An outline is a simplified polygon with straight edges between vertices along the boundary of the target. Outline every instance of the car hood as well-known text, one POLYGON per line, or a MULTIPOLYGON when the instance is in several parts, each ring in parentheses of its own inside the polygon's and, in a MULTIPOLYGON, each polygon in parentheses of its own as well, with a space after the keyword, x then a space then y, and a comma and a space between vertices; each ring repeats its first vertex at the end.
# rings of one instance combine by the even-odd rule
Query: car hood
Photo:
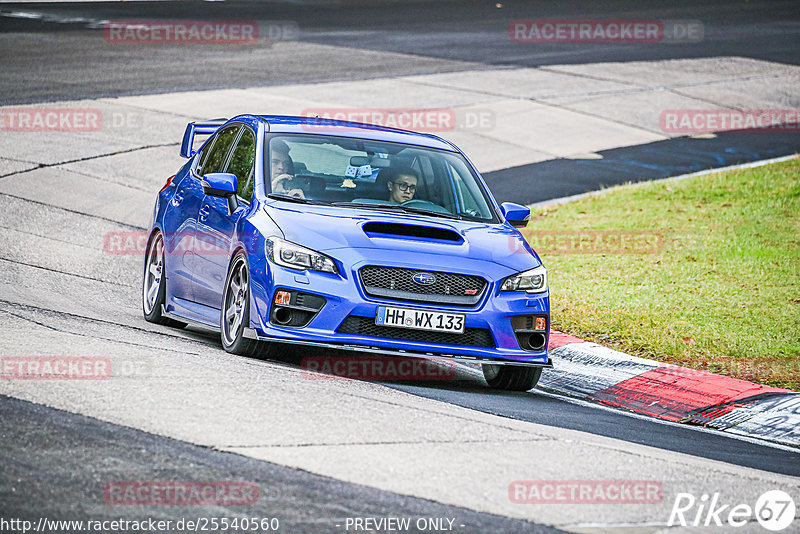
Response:
POLYGON ((516 229, 507 223, 501 224, 488 224, 470 221, 453 220, 406 213, 395 213, 351 208, 295 204, 279 201, 265 204, 264 209, 282 231, 286 239, 306 247, 333 255, 336 249, 371 249, 392 250, 452 256, 454 266, 462 258, 492 262, 502 265, 516 272, 527 270, 541 265, 541 261, 516 229), (449 239, 432 239, 387 233, 370 229, 403 228, 395 225, 410 225, 430 229, 424 233, 449 235, 449 239))

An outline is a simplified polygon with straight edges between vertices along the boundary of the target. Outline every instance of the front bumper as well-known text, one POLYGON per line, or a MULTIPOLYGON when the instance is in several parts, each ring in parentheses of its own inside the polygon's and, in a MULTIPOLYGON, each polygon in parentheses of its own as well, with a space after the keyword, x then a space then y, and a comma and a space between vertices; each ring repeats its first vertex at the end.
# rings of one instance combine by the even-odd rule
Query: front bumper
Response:
MULTIPOLYGON (((521 349, 511 322, 512 317, 523 315, 545 315, 549 326, 549 294, 529 295, 523 292, 499 292, 497 281, 491 281, 479 303, 471 307, 453 306, 377 298, 366 295, 355 273, 364 263, 353 265, 352 270, 336 275, 311 271, 295 271, 271 264, 264 259, 256 265, 251 265, 251 309, 250 326, 244 331, 247 338, 335 349, 412 357, 447 357, 471 363, 524 365, 542 367, 553 367, 546 349, 536 352, 521 349), (461 314, 465 315, 465 328, 489 330, 494 346, 481 347, 368 336, 337 331, 348 317, 358 317, 374 321, 378 307, 387 305, 461 314), (274 295, 277 290, 297 291, 317 295, 325 299, 325 306, 302 328, 282 326, 270 322, 274 295)), ((477 273, 481 273, 478 266, 473 266, 477 273)))
POLYGON ((252 328, 245 328, 244 333, 245 338, 268 342, 277 342, 286 343, 345 351, 352 351, 395 356, 425 358, 438 357, 450 358, 465 363, 525 366, 548 368, 553 368, 552 361, 548 356, 544 362, 534 362, 514 361, 498 358, 477 357, 455 354, 414 351, 399 349, 390 349, 364 345, 355 345, 343 343, 333 343, 305 340, 292 339, 262 335, 252 328))

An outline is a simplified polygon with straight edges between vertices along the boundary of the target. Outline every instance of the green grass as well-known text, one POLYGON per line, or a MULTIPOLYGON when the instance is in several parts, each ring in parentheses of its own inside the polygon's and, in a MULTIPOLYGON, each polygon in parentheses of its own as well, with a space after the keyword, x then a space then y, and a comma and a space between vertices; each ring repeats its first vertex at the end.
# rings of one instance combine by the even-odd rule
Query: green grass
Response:
POLYGON ((681 180, 620 186, 597 195, 556 207, 533 210, 528 228, 523 232, 542 258, 549 271, 553 328, 637 355, 796 390, 800 388, 800 158, 763 167, 718 173, 681 180), (619 236, 630 242, 632 236, 650 244, 620 253, 619 236), (602 238, 605 248, 591 250, 591 243, 602 238), (581 247, 567 240, 583 236, 581 247))

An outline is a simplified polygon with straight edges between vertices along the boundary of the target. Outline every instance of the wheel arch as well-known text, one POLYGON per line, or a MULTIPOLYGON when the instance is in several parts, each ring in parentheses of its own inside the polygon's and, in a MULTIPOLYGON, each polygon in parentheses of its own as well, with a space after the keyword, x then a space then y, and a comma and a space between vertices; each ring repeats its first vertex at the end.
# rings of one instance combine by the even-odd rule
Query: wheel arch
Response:
MULTIPOLYGON (((255 303, 253 287, 253 281, 250 257, 243 243, 238 242, 234 247, 230 256, 226 272, 226 283, 235 259, 236 259, 238 254, 241 252, 244 257, 245 263, 247 268, 249 292, 248 298, 250 302, 250 305, 248 311, 249 316, 246 319, 248 329, 252 324, 252 316, 255 303)), ((227 287, 223 287, 222 302, 220 306, 221 314, 224 313, 225 295, 227 291, 227 287)), ((222 327, 222 314, 220 317, 220 330, 222 327)))

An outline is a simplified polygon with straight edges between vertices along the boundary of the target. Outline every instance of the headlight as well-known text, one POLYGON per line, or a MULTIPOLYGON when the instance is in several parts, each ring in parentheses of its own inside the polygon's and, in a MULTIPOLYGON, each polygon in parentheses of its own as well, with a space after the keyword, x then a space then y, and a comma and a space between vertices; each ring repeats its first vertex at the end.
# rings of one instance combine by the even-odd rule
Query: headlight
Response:
POLYGON ((333 273, 338 273, 335 263, 331 258, 315 251, 273 236, 266 239, 266 251, 269 258, 276 264, 286 267, 299 270, 312 270, 333 273))
POLYGON ((547 276, 547 272, 544 266, 539 267, 508 277, 503 282, 500 289, 502 291, 525 291, 528 293, 540 293, 548 291, 547 276))

